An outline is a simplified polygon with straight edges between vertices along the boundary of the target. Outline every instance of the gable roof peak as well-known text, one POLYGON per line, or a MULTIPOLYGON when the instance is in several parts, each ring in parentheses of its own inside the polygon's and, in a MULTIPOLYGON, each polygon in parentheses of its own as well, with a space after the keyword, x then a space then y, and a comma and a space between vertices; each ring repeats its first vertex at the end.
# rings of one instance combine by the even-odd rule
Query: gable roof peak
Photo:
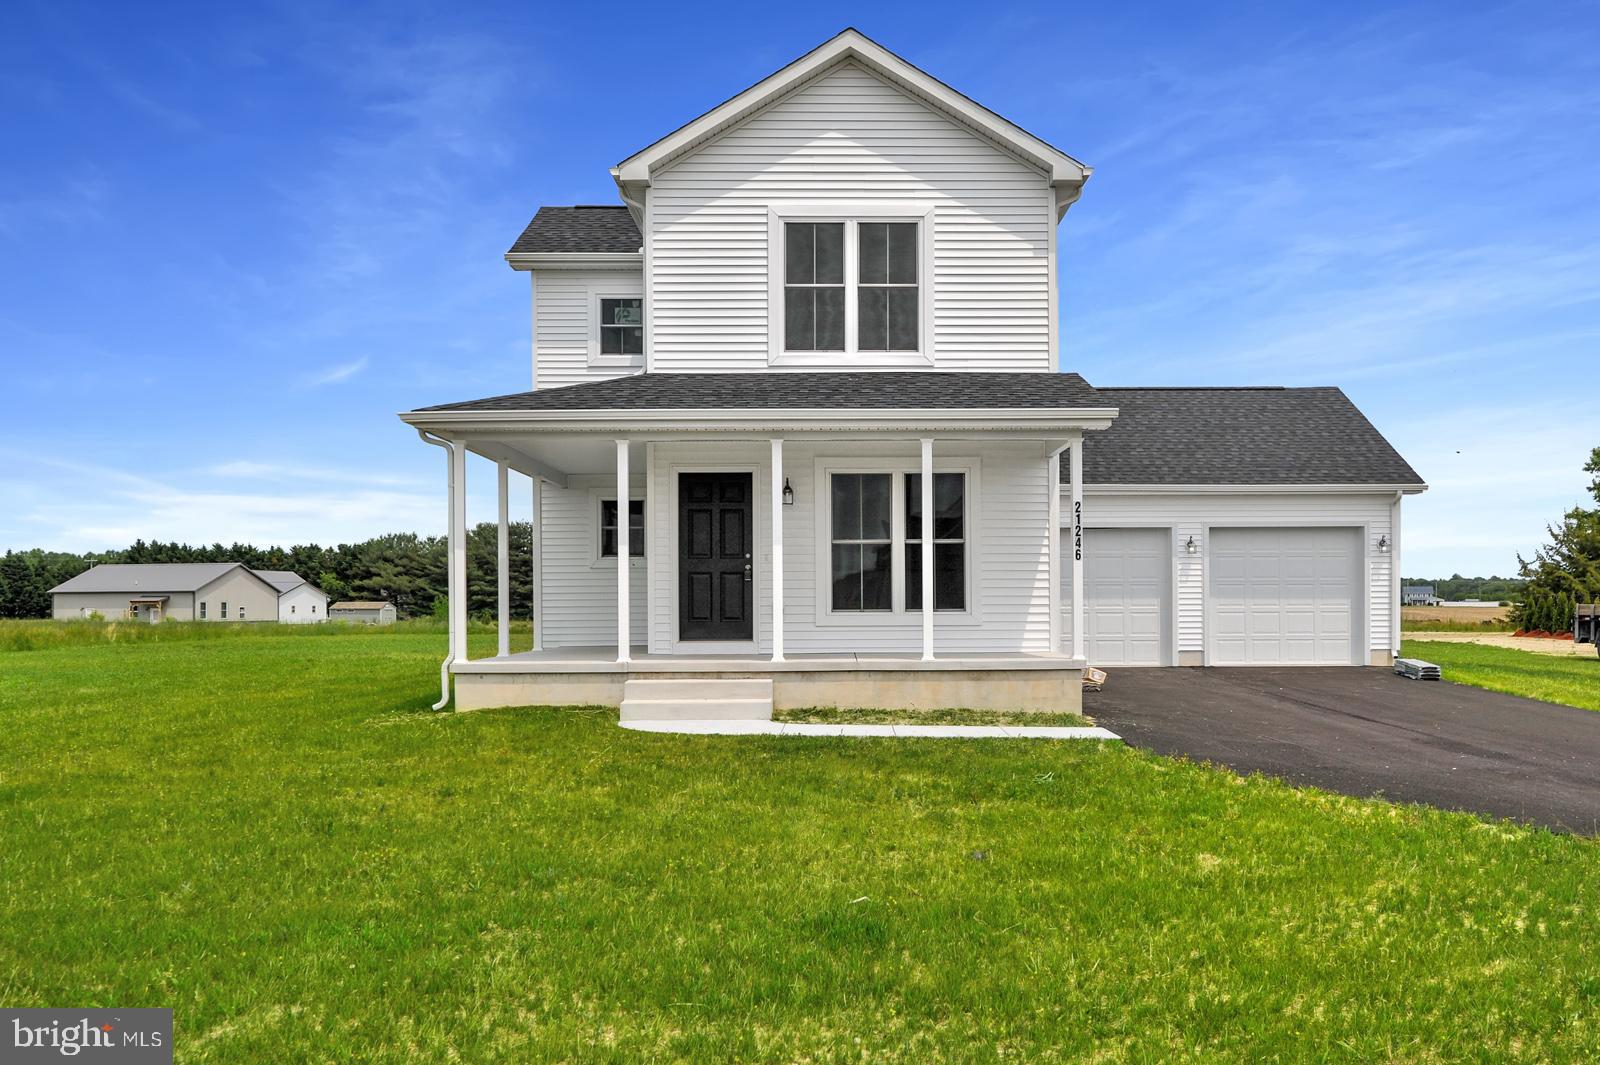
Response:
POLYGON ((1002 147, 1040 166, 1059 191, 1060 211, 1064 212, 1093 170, 1066 153, 973 100, 894 53, 855 28, 849 27, 765 78, 623 160, 611 170, 626 203, 639 203, 638 190, 650 184, 653 173, 703 144, 804 83, 850 59, 1002 147))

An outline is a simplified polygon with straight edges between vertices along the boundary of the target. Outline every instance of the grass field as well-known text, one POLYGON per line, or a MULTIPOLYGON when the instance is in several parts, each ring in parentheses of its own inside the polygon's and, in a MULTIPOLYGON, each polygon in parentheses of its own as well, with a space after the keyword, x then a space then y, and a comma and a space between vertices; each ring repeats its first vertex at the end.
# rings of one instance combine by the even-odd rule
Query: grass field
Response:
POLYGON ((1589 655, 1558 657, 1477 644, 1418 641, 1406 640, 1402 646, 1402 655, 1424 659, 1442 666, 1445 678, 1449 681, 1592 710, 1600 711, 1600 657, 1589 655))
POLYGON ((442 636, 397 632, 66 646, 0 655, 0 1001, 7 1005, 171 1005, 179 1062, 402 1061, 1431 1061, 1576 1060, 1600 1055, 1600 957, 1591 938, 1600 895, 1600 852, 1595 843, 1436 811, 1330 796, 1097 743, 687 737, 622 732, 609 713, 546 709, 429 714, 442 636))

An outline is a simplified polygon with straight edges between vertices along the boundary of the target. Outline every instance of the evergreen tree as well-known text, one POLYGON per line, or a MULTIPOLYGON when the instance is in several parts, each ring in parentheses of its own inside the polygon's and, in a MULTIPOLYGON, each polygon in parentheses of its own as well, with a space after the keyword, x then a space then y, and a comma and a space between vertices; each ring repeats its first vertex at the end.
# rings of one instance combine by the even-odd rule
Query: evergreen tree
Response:
MULTIPOLYGON (((1522 603, 1513 612, 1512 619, 1520 628, 1570 632, 1575 604, 1600 601, 1600 509, 1574 507, 1564 514, 1559 524, 1546 527, 1550 540, 1529 560, 1518 557, 1521 576, 1528 582, 1522 603)), ((1600 508, 1600 448, 1596 446, 1583 469, 1591 475, 1589 490, 1600 508)))

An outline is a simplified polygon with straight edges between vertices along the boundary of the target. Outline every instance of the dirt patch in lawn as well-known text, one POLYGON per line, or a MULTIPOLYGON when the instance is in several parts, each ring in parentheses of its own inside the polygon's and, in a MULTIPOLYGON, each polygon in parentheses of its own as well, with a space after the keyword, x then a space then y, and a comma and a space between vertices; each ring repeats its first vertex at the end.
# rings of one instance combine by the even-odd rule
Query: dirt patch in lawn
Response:
POLYGON ((1595 657, 1595 648, 1588 644, 1576 644, 1570 639, 1526 637, 1515 637, 1508 633, 1494 632, 1468 633, 1423 631, 1419 632, 1402 632, 1402 639, 1409 640, 1455 643, 1468 643, 1526 651, 1545 655, 1595 657))

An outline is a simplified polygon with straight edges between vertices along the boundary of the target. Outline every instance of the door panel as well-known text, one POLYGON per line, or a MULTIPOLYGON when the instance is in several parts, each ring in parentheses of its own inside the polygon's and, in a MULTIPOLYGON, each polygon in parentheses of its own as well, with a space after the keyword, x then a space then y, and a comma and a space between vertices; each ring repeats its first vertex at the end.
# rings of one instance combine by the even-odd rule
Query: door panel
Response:
POLYGON ((752 479, 749 473, 680 473, 678 490, 680 517, 679 556, 680 640, 752 640, 753 557, 751 552, 752 508, 752 479))
POLYGON ((1361 661, 1355 647, 1362 618, 1359 531, 1348 528, 1255 528, 1212 530, 1208 582, 1210 663, 1217 665, 1353 664, 1361 661))
MULTIPOLYGON (((1091 666, 1154 666, 1171 664, 1168 634, 1171 628, 1171 562, 1170 533, 1164 529, 1086 529, 1084 533, 1084 580, 1085 652, 1091 666)), ((1063 629, 1070 647, 1071 611, 1071 571, 1067 566, 1063 576, 1063 629)), ((1071 530, 1062 530, 1063 537, 1071 537, 1071 530)))

